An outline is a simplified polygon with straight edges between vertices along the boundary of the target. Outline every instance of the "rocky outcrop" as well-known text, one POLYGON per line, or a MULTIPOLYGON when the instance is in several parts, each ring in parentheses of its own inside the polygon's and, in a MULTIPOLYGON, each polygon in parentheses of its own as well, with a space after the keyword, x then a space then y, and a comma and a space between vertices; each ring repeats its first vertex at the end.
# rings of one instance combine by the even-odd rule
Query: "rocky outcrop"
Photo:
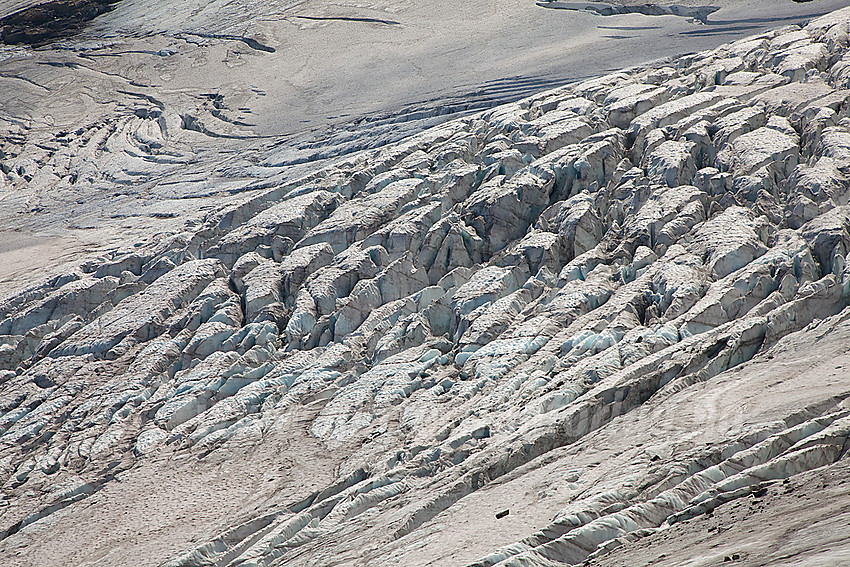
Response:
POLYGON ((34 5, 15 12, 0 19, 0 42, 7 44, 27 43, 32 44, 40 44, 78 31, 85 22, 108 10, 112 9, 112 5, 121 0, 53 0, 55 1, 38 2, 34 5))
POLYGON ((0 510, 0 536, 7 539, 88 497, 150 460, 169 455, 194 464, 255 449, 275 430, 297 440, 297 426, 336 461, 332 483, 289 487, 282 498, 241 508, 240 518, 221 518, 222 530, 166 562, 169 567, 355 563, 374 565, 412 564, 443 548, 458 514, 476 513, 487 498, 531 497, 525 527, 482 539, 487 522, 477 518, 474 565, 572 565, 604 557, 605 551, 706 513, 771 483, 831 465, 843 457, 849 433, 846 372, 817 387, 805 387, 814 376, 785 370, 814 341, 824 362, 829 344, 848 333, 850 218, 850 94, 846 80, 849 10, 842 10, 801 27, 787 27, 658 66, 643 67, 563 87, 453 121, 379 150, 364 152, 295 181, 258 189, 181 232, 89 262, 62 278, 32 287, 0 305, 0 477, 7 503, 0 510))

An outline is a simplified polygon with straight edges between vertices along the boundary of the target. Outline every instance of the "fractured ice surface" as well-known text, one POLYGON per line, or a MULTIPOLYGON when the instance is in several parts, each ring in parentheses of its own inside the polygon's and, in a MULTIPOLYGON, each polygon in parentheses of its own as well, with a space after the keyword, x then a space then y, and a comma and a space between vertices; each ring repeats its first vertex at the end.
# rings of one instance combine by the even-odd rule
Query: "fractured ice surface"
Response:
MULTIPOLYGON (((0 533, 5 537, 95 492, 107 479, 102 464, 180 450, 195 459, 256 443, 300 408, 310 408, 308 433, 340 458, 337 481, 288 506, 251 517, 170 561, 169 566, 302 564, 304 548, 325 559, 361 545, 340 535, 374 528, 387 548, 371 552, 369 565, 392 565, 418 531, 485 487, 523 477, 548 458, 658 401, 686 396, 754 358, 770 360, 773 346, 802 329, 845 326, 850 274, 846 261, 850 240, 850 65, 847 47, 849 12, 845 9, 802 27, 791 26, 695 55, 567 86, 445 124, 379 150, 370 150, 293 182, 264 189, 207 215, 204 222, 154 243, 92 260, 73 273, 32 287, 0 305, 0 484, 16 505, 0 508, 0 533)), ((749 492, 755 485, 830 464, 841 456, 850 428, 842 400, 812 392, 802 408, 783 401, 778 420, 752 423, 697 456, 657 447, 651 457, 678 472, 652 477, 643 463, 632 471, 652 488, 596 486, 568 502, 545 527, 480 559, 476 565, 567 565, 600 555, 613 540, 679 523, 749 492)))

